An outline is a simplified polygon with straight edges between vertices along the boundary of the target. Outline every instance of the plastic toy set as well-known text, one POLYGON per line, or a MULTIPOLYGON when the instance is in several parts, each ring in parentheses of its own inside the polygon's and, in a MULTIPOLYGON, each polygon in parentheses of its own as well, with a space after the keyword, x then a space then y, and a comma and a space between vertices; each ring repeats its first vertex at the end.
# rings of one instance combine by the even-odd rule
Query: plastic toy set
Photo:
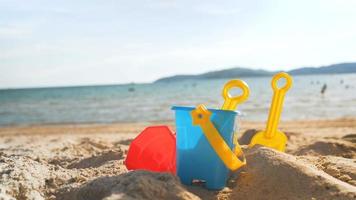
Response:
MULTIPOLYGON (((131 170, 143 169, 158 172, 166 172, 177 174, 183 184, 190 185, 197 181, 202 182, 206 188, 216 190, 221 189, 225 186, 230 170, 234 171, 247 164, 241 148, 237 141, 237 135, 235 121, 239 114, 235 111, 238 105, 246 101, 249 96, 249 90, 248 86, 244 81, 238 80, 231 80, 225 84, 222 91, 222 95, 225 101, 220 109, 208 109, 202 104, 196 107, 187 107, 175 106, 171 109, 175 111, 176 135, 166 126, 162 126, 148 127, 132 141, 128 153, 125 163, 127 168, 131 170), (242 91, 241 95, 233 97, 228 92, 233 88, 240 88, 242 91)), ((249 147, 259 144, 284 152, 287 141, 285 134, 278 130, 278 125, 280 118, 285 94, 292 85, 292 79, 285 71, 277 74, 273 77, 271 85, 274 92, 266 128, 266 130, 258 133, 252 138, 249 147), (282 87, 277 87, 278 79, 285 79, 286 84, 282 87)))

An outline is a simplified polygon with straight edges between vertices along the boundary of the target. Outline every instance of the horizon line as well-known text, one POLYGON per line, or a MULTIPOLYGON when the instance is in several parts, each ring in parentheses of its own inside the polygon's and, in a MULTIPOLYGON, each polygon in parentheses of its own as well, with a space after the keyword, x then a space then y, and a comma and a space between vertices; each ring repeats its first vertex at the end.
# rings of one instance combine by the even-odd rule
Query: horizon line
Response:
MULTIPOLYGON (((183 75, 200 75, 205 73, 221 71, 222 70, 227 70, 237 68, 246 69, 257 70, 261 70, 269 72, 271 72, 286 71, 286 72, 298 69, 305 68, 318 68, 342 64, 347 64, 356 63, 356 62, 339 62, 341 63, 336 63, 327 65, 317 66, 311 66, 297 67, 292 69, 286 70, 271 70, 259 68, 256 69, 247 67, 239 67, 239 66, 224 68, 219 70, 207 71, 202 73, 196 74, 177 74, 169 76, 162 77, 150 82, 137 82, 115 83, 90 83, 86 84, 70 85, 59 85, 37 86, 26 86, 12 87, 2 88, 0 85, 0 91, 11 90, 16 90, 37 89, 49 89, 53 88, 57 89, 64 88, 88 87, 99 87, 114 86, 135 85, 139 85, 152 84, 156 83, 157 80, 170 77, 183 75)), ((306 75, 319 75, 317 74, 297 74, 293 76, 306 75)), ((254 78, 265 77, 263 76, 248 76, 251 77, 256 77, 254 78)), ((334 73, 329 73, 332 74, 336 74, 334 73)))

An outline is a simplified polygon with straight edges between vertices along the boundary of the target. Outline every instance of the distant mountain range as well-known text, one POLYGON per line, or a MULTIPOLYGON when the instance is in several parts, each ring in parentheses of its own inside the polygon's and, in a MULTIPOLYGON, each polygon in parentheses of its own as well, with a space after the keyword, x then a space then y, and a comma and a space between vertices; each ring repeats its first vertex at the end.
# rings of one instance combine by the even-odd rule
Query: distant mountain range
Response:
MULTIPOLYGON (((186 80, 209 79, 222 79, 227 78, 248 77, 252 77, 269 76, 277 72, 277 71, 256 70, 252 69, 236 67, 236 68, 227 69, 216 71, 207 72, 202 74, 192 75, 178 75, 167 77, 162 78, 155 81, 156 82, 170 82, 186 80)), ((327 66, 317 67, 305 67, 292 70, 286 72, 292 75, 297 75, 320 74, 329 74, 352 73, 356 73, 356 63, 341 63, 339 64, 335 64, 327 66)))

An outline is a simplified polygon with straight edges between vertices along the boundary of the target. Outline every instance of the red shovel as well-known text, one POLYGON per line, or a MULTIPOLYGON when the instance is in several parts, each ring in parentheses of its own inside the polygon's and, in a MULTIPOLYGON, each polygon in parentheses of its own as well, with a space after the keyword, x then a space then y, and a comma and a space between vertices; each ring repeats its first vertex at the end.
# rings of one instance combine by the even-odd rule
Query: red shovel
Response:
POLYGON ((157 172, 168 172, 176 175, 176 140, 175 136, 170 129, 166 126, 153 126, 146 128, 131 142, 125 162, 127 169, 132 170, 147 170, 157 172))

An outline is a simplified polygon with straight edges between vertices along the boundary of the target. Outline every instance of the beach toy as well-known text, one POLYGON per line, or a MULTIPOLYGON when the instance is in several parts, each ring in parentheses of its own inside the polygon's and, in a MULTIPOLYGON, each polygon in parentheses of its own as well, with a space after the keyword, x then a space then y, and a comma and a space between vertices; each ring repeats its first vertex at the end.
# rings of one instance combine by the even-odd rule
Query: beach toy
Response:
POLYGON ((242 155, 243 153, 238 143, 235 147, 236 157, 230 148, 226 143, 214 125, 211 121, 210 118, 212 114, 204 105, 199 105, 196 109, 191 112, 192 117, 193 121, 193 125, 199 125, 210 144, 227 168, 231 170, 235 170, 239 168, 245 164, 245 162, 240 161, 238 157, 242 155))
POLYGON ((222 94, 223 97, 225 101, 221 109, 224 110, 230 110, 235 111, 237 107, 237 105, 242 103, 243 102, 248 98, 249 94, 249 90, 248 86, 244 81, 240 80, 230 80, 230 81, 226 83, 223 89, 222 94), (229 94, 229 90, 233 88, 235 88, 233 87, 239 88, 242 90, 242 94, 238 96, 233 97, 229 94))
MULTIPOLYGON (((196 108, 192 107, 180 107, 176 106, 172 108, 175 112, 177 148, 177 174, 183 184, 190 185, 196 182, 202 182, 206 188, 216 190, 221 189, 225 186, 230 170, 236 170, 245 164, 245 160, 241 161, 238 157, 242 156, 242 152, 237 140, 235 130, 235 119, 239 114, 233 110, 238 103, 243 101, 249 96, 245 94, 246 89, 242 89, 244 98, 239 99, 232 97, 227 92, 232 85, 236 87, 241 87, 240 83, 238 84, 233 84, 226 84, 223 91, 223 96, 226 104, 230 106, 225 106, 226 110, 218 109, 207 109, 202 104, 196 108), (228 99, 231 103, 226 103, 226 99, 228 99), (238 102, 234 103, 236 99, 238 102)), ((249 90, 245 83, 244 86, 249 90)))
POLYGON ((132 170, 147 170, 157 172, 168 172, 174 174, 176 173, 176 141, 175 136, 167 126, 153 126, 145 128, 131 143, 127 155, 125 162, 127 169, 132 170))
POLYGON ((278 126, 280 119, 283 104, 285 95, 292 85, 292 77, 284 72, 280 72, 274 76, 271 83, 272 87, 274 93, 268 119, 266 129, 265 131, 258 132, 252 139, 249 146, 251 147, 258 144, 265 146, 284 152, 286 147, 287 139, 286 135, 282 132, 278 130, 278 126), (278 80, 283 78, 287 81, 283 87, 279 88, 277 84, 278 80))

